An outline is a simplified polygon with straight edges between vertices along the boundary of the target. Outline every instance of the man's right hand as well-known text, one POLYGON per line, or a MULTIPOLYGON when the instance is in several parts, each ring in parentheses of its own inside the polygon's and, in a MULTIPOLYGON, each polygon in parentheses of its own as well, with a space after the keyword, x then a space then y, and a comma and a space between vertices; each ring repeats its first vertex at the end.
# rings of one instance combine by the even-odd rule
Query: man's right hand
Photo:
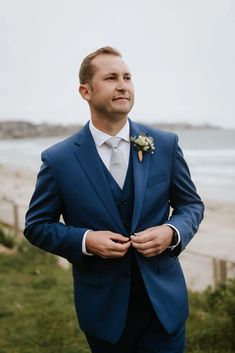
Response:
POLYGON ((126 253, 130 247, 131 243, 130 239, 121 235, 122 234, 115 233, 108 231, 88 231, 86 238, 86 248, 89 253, 97 255, 105 259, 108 258, 114 258, 123 257, 126 253))

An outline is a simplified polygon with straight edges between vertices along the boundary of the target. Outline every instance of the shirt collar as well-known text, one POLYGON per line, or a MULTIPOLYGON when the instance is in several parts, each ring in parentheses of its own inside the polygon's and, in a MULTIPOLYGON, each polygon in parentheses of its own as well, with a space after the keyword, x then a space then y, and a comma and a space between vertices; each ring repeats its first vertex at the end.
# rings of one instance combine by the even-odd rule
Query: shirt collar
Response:
MULTIPOLYGON (((89 122, 89 128, 94 140, 96 145, 99 147, 107 141, 112 136, 101 131, 94 126, 91 120, 89 122)), ((119 137, 129 143, 130 141, 130 126, 129 121, 128 119, 126 123, 124 126, 115 136, 115 137, 119 137)))

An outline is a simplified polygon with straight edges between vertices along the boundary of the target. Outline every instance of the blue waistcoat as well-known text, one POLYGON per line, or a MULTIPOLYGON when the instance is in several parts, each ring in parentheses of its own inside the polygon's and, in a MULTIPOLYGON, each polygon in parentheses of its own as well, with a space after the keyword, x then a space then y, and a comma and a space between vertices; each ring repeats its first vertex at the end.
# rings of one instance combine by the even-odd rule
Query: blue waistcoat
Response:
POLYGON ((132 219, 134 203, 134 199, 133 168, 131 155, 130 153, 129 163, 125 180, 122 191, 115 180, 111 174, 102 162, 106 177, 110 186, 111 191, 116 204, 126 229, 130 234, 130 230, 132 219))

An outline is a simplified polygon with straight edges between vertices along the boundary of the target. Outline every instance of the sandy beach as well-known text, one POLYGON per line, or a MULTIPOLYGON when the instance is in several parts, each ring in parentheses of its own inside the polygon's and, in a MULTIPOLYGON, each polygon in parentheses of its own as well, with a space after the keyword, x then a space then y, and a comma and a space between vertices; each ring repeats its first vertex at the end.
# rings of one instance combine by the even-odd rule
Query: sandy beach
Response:
MULTIPOLYGON (((180 257, 182 266, 185 273, 188 286, 193 289, 197 290, 201 290, 213 284, 212 259, 208 256, 220 258, 235 263, 234 242, 235 244, 234 216, 235 202, 222 202, 209 200, 205 200, 201 194, 206 207, 205 217, 198 233, 190 243, 187 248, 180 257)), ((15 202, 19 207, 19 211, 20 223, 23 228, 24 215, 35 185, 36 177, 36 173, 29 170, 20 170, 17 168, 8 166, 4 164, 0 164, 0 219, 11 222, 12 218, 12 202, 15 202)), ((235 272, 235 264, 232 268, 233 276, 235 272)))

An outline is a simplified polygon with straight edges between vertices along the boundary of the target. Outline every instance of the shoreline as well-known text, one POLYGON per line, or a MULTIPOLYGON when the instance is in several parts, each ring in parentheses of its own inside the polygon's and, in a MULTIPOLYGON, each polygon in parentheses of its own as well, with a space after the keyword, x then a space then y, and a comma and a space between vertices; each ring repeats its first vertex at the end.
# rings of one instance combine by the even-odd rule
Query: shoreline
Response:
MULTIPOLYGON (((184 252, 180 256, 181 262, 187 281, 189 287, 197 290, 201 290, 211 283, 208 283, 208 276, 211 276, 209 266, 210 259, 207 259, 207 256, 214 257, 235 263, 235 256, 234 247, 235 243, 234 232, 234 214, 235 202, 229 201, 205 199, 203 195, 201 195, 206 207, 205 216, 198 232, 189 244, 184 252), (201 257, 196 254, 201 254, 201 257)), ((37 172, 27 169, 21 170, 17 167, 9 166, 5 164, 0 164, 0 198, 1 202, 0 209, 0 219, 11 221, 12 211, 12 202, 18 203, 20 211, 19 214, 21 221, 21 225, 23 228, 24 216, 26 211, 35 186, 37 172)))
MULTIPOLYGON (((3 121, 0 121, 0 139, 23 139, 27 138, 48 137, 54 137, 63 135, 68 136, 80 130, 84 125, 79 123, 71 124, 64 124, 40 123, 35 123, 25 120, 7 120, 3 121)), ((214 125, 208 124, 192 124, 187 122, 172 123, 161 122, 157 123, 148 123, 147 125, 165 130, 177 131, 178 130, 220 130, 227 129, 222 127, 214 125)))

